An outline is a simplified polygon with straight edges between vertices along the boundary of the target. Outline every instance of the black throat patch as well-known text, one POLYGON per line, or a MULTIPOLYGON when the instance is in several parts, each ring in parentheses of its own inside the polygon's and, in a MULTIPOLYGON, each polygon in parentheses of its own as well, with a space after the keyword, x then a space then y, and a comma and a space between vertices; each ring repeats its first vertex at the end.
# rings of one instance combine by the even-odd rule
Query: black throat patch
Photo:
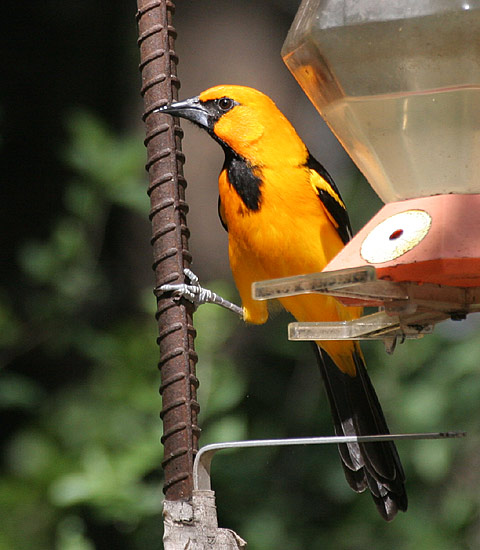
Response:
MULTIPOLYGON (((261 190, 262 180, 254 172, 254 168, 244 159, 231 151, 225 150, 225 162, 223 168, 227 170, 228 179, 238 194, 245 205, 249 210, 256 211, 260 210, 261 200, 261 190)), ((258 173, 259 169, 255 167, 255 171, 258 173)))

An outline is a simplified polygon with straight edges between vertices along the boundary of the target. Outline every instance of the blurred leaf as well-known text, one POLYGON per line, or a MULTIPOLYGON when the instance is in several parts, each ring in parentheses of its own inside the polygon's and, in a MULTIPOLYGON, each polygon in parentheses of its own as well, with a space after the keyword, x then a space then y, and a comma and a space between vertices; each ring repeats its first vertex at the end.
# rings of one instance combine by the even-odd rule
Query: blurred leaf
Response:
POLYGON ((215 442, 236 441, 246 439, 247 435, 245 427, 245 419, 241 417, 233 415, 229 415, 219 419, 209 425, 208 429, 203 437, 202 444, 206 445, 206 444, 215 442))
POLYGON ((68 124, 73 140, 72 145, 66 152, 66 157, 76 169, 90 179, 104 198, 112 203, 134 210, 143 215, 148 215, 148 202, 145 198, 146 191, 144 177, 144 167, 145 149, 142 136, 138 135, 120 138, 112 135, 109 131, 97 118, 86 112, 78 112, 71 115, 68 124))
POLYGON ((7 297, 0 294, 0 349, 16 345, 20 339, 22 331, 21 323, 14 312, 10 303, 7 297))
POLYGON ((452 446, 449 441, 437 441, 433 442, 428 440, 416 442, 413 454, 413 463, 419 475, 430 483, 439 483, 443 477, 444 479, 450 468, 452 453, 452 446))
POLYGON ((47 439, 46 435, 36 431, 27 431, 19 433, 11 442, 7 452, 7 458, 10 469, 14 474, 20 478, 35 480, 47 480, 52 473, 52 465, 56 463, 56 468, 60 471, 60 465, 59 458, 54 445, 47 439))
POLYGON ((94 550, 94 545, 85 537, 85 529, 83 521, 77 516, 68 516, 60 522, 58 526, 55 550, 94 550))
POLYGON ((67 208, 75 217, 89 224, 96 223, 100 221, 105 208, 105 203, 101 198, 96 190, 82 182, 77 182, 73 181, 70 185, 68 185, 65 191, 64 201, 67 208))
POLYGON ((20 375, 5 373, 0 373, 0 408, 21 408, 30 409, 38 405, 45 394, 34 381, 20 375))

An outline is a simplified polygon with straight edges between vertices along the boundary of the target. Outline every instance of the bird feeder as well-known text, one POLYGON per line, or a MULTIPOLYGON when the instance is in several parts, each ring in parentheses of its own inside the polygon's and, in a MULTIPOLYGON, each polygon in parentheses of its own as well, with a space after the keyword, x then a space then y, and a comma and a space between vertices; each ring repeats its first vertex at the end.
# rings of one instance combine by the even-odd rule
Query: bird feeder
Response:
POLYGON ((480 309, 480 0, 303 0, 283 47, 282 56, 288 68, 385 205, 328 265, 322 273, 254 284, 254 298, 266 299, 307 292, 330 293, 347 305, 379 306, 379 312, 347 323, 294 323, 289 327, 291 339, 383 338, 391 351, 398 337, 417 337, 432 330, 434 324, 447 318, 462 319, 469 313, 480 309))

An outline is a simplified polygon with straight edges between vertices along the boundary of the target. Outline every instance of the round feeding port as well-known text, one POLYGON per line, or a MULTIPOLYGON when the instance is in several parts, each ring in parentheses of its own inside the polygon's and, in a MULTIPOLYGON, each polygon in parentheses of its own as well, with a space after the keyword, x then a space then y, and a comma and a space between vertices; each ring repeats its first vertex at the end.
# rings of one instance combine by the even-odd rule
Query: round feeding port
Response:
POLYGON ((367 235, 362 244, 360 252, 363 259, 370 263, 381 263, 391 261, 399 257, 409 251, 420 243, 428 233, 431 226, 432 220, 431 216, 424 210, 408 210, 403 212, 396 214, 384 220, 380 223, 367 235))

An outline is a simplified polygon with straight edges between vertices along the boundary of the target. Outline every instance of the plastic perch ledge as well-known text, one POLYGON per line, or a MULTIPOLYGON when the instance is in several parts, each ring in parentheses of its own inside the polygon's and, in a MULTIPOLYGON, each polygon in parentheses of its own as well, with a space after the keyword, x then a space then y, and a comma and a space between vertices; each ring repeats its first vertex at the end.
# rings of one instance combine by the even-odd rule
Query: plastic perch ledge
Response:
POLYGON ((446 432, 421 433, 405 434, 393 434, 362 436, 332 436, 301 438, 254 440, 236 441, 210 444, 203 447, 199 450, 195 458, 193 469, 193 483, 194 491, 211 491, 210 469, 213 457, 217 451, 230 449, 281 446, 314 445, 323 444, 335 444, 357 442, 361 443, 368 442, 374 442, 396 440, 415 440, 436 439, 457 438, 466 436, 466 432, 460 431, 450 431, 446 432))
POLYGON ((350 321, 337 322, 291 323, 289 327, 289 340, 303 340, 384 339, 387 352, 392 352, 397 341, 407 338, 419 338, 432 332, 435 324, 446 319, 462 319, 469 313, 480 311, 480 296, 478 288, 465 288, 408 282, 400 283, 377 278, 375 268, 370 266, 309 274, 257 282, 252 285, 252 295, 254 299, 261 300, 274 299, 287 296, 310 293, 318 293, 327 294, 352 301, 352 305, 368 305, 381 306, 381 311, 350 321))

